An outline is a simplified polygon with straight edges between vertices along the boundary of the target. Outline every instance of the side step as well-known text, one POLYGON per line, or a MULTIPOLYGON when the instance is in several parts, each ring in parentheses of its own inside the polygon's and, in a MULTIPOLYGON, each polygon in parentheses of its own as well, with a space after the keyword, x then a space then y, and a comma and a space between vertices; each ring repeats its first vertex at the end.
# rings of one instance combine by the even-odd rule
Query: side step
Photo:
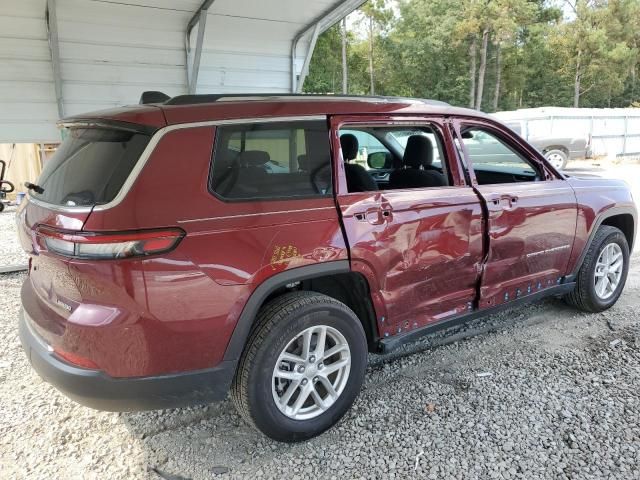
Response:
POLYGON ((552 287, 484 310, 477 310, 446 319, 433 324, 427 325, 413 331, 408 332, 390 337, 384 338, 378 341, 378 352, 382 354, 389 353, 404 345, 418 340, 422 337, 440 330, 459 325, 472 320, 524 305, 547 297, 564 295, 573 291, 575 287, 575 282, 557 285, 552 287))

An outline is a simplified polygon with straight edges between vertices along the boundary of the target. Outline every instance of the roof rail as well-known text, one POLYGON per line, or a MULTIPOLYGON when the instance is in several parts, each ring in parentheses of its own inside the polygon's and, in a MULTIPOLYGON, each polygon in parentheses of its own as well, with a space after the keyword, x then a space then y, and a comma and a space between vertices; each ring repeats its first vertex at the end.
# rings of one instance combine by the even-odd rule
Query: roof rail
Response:
POLYGON ((164 102, 165 105, 186 105, 245 100, 245 101, 274 99, 272 100, 297 98, 307 100, 338 100, 365 101, 411 103, 417 103, 444 106, 450 105, 440 101, 402 97, 384 96, 348 95, 336 94, 303 94, 281 93, 233 93, 231 94, 207 94, 181 95, 171 98, 164 102))

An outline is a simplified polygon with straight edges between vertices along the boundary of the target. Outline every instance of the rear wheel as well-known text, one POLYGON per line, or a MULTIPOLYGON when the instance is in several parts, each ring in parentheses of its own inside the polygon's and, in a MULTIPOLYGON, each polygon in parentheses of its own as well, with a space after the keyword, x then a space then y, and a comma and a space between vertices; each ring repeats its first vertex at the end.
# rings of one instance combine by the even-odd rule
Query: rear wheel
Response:
POLYGON ((610 226, 600 226, 589 248, 577 277, 575 290, 565 297, 568 303, 582 310, 590 312, 597 312, 605 310, 615 304, 622 292, 628 272, 629 262, 629 247, 625 235, 617 228, 610 226))
POLYGON ((328 296, 311 292, 293 292, 274 299, 261 309, 256 326, 243 353, 231 391, 232 400, 245 420, 266 435, 278 441, 291 442, 305 440, 323 432, 335 424, 348 410, 360 391, 367 362, 367 345, 364 330, 357 316, 344 304, 328 296))

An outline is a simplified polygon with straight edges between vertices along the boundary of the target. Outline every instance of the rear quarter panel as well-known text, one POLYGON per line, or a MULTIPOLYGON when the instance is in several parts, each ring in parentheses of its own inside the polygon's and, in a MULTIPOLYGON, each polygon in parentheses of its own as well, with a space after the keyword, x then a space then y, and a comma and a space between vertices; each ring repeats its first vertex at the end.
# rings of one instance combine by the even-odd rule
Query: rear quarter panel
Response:
MULTIPOLYGON (((242 310, 251 294, 260 283, 279 272, 316 263, 349 259, 333 197, 263 201, 225 202, 208 192, 208 181, 215 127, 206 126, 193 128, 170 128, 158 143, 128 195, 114 208, 93 212, 86 221, 85 229, 91 231, 116 231, 178 226, 187 233, 175 250, 163 256, 134 261, 104 262, 70 262, 69 269, 76 284, 83 286, 82 301, 124 306, 122 315, 113 319, 110 330, 104 329, 103 335, 114 335, 110 353, 136 352, 137 364, 146 367, 135 371, 133 358, 130 366, 113 362, 111 373, 123 376, 156 374, 212 367, 221 361, 242 310)), ((106 351, 103 359, 111 358, 106 351)))

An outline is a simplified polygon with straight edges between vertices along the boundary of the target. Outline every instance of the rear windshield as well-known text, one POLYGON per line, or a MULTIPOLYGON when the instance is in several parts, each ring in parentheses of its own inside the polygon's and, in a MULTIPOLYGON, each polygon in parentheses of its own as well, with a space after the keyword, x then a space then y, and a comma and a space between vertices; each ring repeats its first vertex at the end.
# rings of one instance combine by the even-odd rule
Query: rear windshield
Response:
POLYGON ((45 165, 37 184, 44 189, 43 193, 30 192, 34 198, 51 204, 67 206, 90 206, 108 203, 114 199, 124 184, 148 143, 150 139, 149 135, 130 131, 102 128, 72 128, 67 131, 67 136, 54 155, 45 165))

